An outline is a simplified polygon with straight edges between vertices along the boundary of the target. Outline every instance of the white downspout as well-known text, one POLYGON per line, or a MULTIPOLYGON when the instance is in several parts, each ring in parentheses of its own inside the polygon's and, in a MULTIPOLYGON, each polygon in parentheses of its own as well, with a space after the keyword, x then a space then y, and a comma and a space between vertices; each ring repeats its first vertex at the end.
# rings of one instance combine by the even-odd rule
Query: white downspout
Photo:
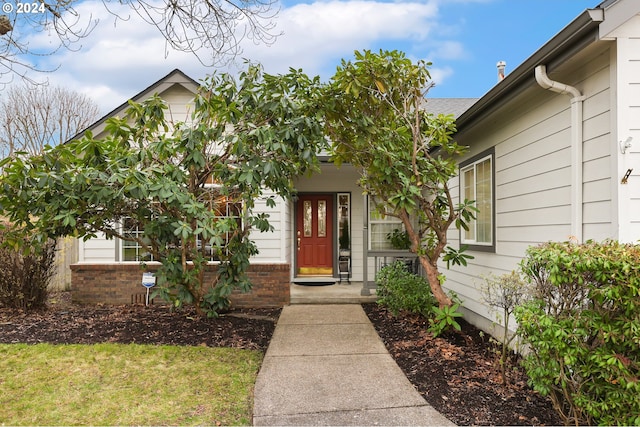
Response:
POLYGON ((549 79, 546 73, 546 65, 538 65, 535 69, 535 77, 537 82, 542 88, 570 96, 571 100, 571 163, 572 167, 571 190, 571 196, 572 200, 571 209, 571 219, 572 217, 571 232, 572 236, 580 244, 583 239, 583 102, 585 98, 577 88, 549 79))

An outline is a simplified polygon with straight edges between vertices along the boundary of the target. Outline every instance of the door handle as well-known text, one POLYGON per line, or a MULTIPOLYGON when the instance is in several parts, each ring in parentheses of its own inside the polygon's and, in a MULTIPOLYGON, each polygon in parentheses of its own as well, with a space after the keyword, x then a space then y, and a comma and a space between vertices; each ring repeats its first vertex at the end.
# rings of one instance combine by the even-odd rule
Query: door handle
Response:
POLYGON ((301 239, 299 236, 297 239, 297 249, 299 252, 301 243, 301 239))

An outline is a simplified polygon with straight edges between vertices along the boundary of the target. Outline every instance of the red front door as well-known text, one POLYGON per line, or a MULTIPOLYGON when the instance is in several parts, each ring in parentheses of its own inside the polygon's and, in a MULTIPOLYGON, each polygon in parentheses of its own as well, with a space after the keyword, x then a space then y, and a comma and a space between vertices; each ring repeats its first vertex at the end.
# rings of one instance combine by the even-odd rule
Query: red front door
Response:
POLYGON ((332 229, 333 223, 333 195, 324 195, 312 194, 310 195, 300 195, 297 204, 297 226, 296 235, 298 275, 333 275, 333 233, 332 229))

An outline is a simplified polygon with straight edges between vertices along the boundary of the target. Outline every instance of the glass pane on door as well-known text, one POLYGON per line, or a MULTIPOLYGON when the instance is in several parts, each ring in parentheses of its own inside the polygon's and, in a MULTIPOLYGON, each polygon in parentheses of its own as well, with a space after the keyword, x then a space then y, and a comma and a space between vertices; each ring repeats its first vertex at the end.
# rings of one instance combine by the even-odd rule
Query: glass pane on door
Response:
POLYGON ((318 237, 326 237, 326 227, 327 223, 326 218, 326 201, 322 200, 318 200, 318 237))

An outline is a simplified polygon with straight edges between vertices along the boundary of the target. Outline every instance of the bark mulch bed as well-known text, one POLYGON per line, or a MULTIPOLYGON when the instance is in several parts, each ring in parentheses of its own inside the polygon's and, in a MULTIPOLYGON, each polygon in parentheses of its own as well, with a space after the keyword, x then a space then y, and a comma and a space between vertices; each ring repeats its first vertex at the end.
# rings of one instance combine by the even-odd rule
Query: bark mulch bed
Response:
POLYGON ((170 306, 162 304, 148 306, 140 305, 111 306, 107 305, 71 305, 69 292, 51 295, 48 309, 29 312, 4 309, 0 308, 0 343, 43 343, 66 344, 125 343, 221 347, 229 347, 265 351, 269 343, 281 310, 277 309, 249 309, 232 311, 217 318, 202 318, 197 316, 194 310, 188 308, 178 311, 171 310, 170 306))
POLYGON ((407 377, 429 404, 458 425, 562 425, 562 421, 552 408, 551 402, 534 391, 527 384, 527 377, 516 361, 512 361, 507 376, 507 385, 503 385, 499 361, 498 347, 481 331, 463 320, 459 321, 463 331, 449 333, 437 338, 427 331, 429 324, 423 317, 409 314, 392 315, 388 310, 376 304, 364 304, 364 309, 390 353, 407 377))
MULTIPOLYGON (((410 315, 393 316, 385 309, 374 304, 364 304, 364 309, 393 357, 412 383, 431 405, 458 425, 559 425, 561 421, 555 414, 548 400, 535 393, 528 387, 522 370, 516 367, 510 371, 508 386, 502 385, 495 346, 475 328, 463 321, 463 331, 436 338, 427 332, 427 325, 424 319, 410 315)), ((68 293, 51 294, 49 309, 29 313, 0 308, 0 343, 77 343, 88 344, 105 342, 227 347, 266 351, 281 309, 240 309, 231 311, 217 318, 198 318, 192 310, 172 311, 165 305, 137 306, 79 306, 70 303, 68 293)))

